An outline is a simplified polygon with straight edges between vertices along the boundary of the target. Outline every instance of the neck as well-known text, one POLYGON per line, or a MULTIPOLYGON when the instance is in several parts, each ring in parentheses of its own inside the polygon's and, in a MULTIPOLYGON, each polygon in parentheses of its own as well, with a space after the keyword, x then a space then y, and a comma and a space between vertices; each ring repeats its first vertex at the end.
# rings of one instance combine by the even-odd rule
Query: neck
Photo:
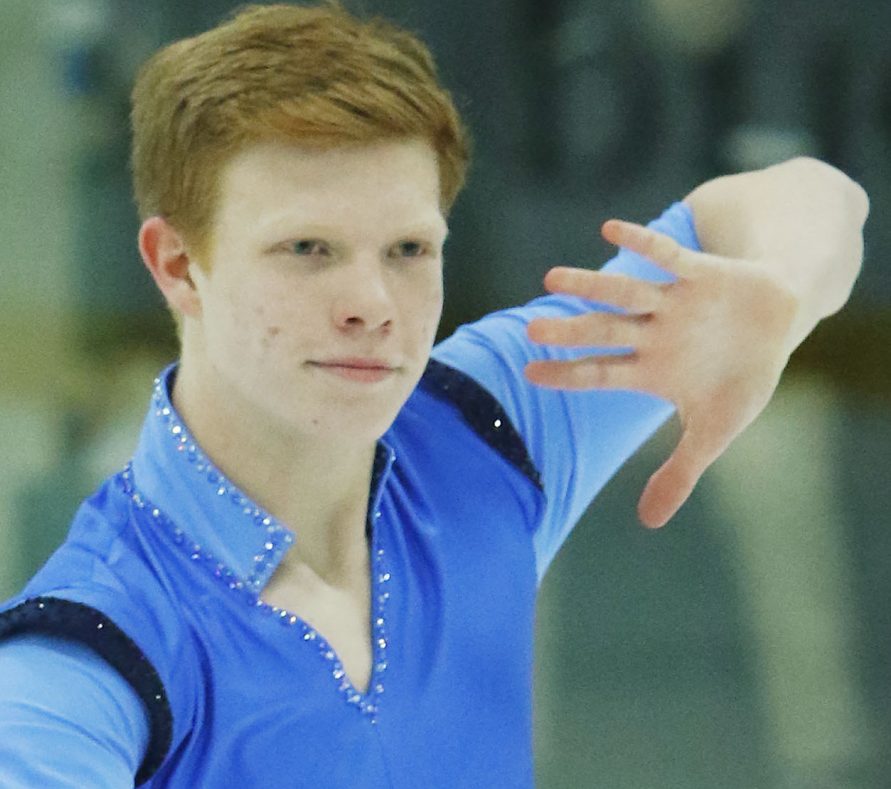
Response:
POLYGON ((375 443, 352 443, 341 437, 297 435, 254 416, 247 418, 225 398, 209 399, 207 392, 199 389, 189 371, 181 368, 171 397, 178 412, 213 463, 248 496, 274 517, 296 533, 295 545, 282 562, 287 568, 305 564, 319 576, 335 583, 344 578, 354 577, 357 569, 367 566, 368 556, 366 529, 368 495, 375 453, 375 443))

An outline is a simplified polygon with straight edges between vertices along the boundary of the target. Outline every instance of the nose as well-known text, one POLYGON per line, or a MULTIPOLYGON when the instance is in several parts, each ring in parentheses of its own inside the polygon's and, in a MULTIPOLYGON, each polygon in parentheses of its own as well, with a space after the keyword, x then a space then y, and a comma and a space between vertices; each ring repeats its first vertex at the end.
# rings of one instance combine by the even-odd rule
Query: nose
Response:
POLYGON ((381 261, 367 259, 354 261, 354 265, 344 267, 343 274, 339 282, 333 305, 333 320, 339 330, 349 332, 389 332, 394 319, 394 303, 381 261))

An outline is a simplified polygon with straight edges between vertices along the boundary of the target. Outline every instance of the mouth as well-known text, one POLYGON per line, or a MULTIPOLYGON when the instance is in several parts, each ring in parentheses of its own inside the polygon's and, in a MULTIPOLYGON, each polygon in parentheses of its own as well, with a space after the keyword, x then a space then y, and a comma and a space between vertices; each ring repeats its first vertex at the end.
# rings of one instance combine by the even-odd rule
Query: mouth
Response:
POLYGON ((385 361, 373 358, 357 357, 351 357, 308 362, 309 365, 347 380, 363 383, 373 383, 382 381, 390 377, 396 372, 397 368, 385 361))

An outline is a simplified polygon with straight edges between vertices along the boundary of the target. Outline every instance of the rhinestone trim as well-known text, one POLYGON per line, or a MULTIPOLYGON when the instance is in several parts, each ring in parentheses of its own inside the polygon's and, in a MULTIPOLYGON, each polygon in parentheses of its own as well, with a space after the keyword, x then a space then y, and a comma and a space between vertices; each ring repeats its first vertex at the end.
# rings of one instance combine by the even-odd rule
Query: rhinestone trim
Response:
MULTIPOLYGON (((231 591, 243 597, 246 605, 266 616, 275 617, 284 627, 296 627, 303 642, 317 649, 319 655, 328 665, 328 669, 342 697, 376 724, 381 698, 384 692, 384 676, 388 668, 387 650, 388 640, 386 612, 391 594, 389 589, 392 576, 386 564, 385 552, 378 544, 377 529, 372 529, 373 540, 372 551, 373 558, 372 575, 374 589, 373 638, 373 662, 368 692, 364 694, 352 685, 335 650, 317 630, 289 610, 264 603, 254 583, 243 581, 235 572, 198 544, 191 541, 183 530, 170 518, 135 488, 131 463, 116 477, 124 492, 138 510, 147 513, 153 523, 165 530, 187 558, 210 573, 231 591)), ((372 517, 375 522, 381 518, 381 512, 377 509, 372 517)))
POLYGON ((265 530, 264 550, 254 557, 254 568, 246 583, 258 591, 264 586, 287 549, 294 541, 293 533, 271 516, 248 499, 204 454, 169 402, 162 377, 154 380, 153 400, 155 407, 155 416, 164 423, 166 431, 175 445, 176 451, 185 457, 196 473, 202 476, 207 483, 215 488, 216 495, 227 498, 243 519, 251 521, 256 528, 265 530))

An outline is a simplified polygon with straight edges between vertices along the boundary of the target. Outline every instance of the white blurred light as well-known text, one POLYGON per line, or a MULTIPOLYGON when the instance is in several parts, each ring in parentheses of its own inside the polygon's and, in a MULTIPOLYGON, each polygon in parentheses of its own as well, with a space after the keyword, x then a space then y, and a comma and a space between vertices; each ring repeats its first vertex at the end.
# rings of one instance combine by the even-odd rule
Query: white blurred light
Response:
POLYGON ((780 128, 756 125, 745 125, 737 128, 730 134, 725 147, 726 157, 733 167, 740 170, 759 169, 798 156, 815 156, 819 153, 816 139, 812 133, 805 129, 780 128))
POLYGON ((645 0, 644 15, 654 34, 668 43, 672 48, 694 56, 708 55, 721 50, 742 32, 749 18, 752 5, 751 0, 645 0))
POLYGON ((63 41, 91 41, 100 38, 108 29, 111 23, 113 8, 112 0, 50 0, 45 7, 45 19, 50 35, 63 41))

